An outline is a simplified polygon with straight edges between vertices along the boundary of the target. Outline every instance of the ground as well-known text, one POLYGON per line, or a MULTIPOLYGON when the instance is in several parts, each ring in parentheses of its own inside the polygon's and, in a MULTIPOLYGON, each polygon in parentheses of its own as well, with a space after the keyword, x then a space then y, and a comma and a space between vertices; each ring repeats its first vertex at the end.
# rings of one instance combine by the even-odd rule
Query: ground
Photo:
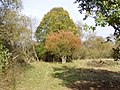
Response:
POLYGON ((115 62, 112 60, 75 60, 75 61, 68 63, 63 64, 59 63, 38 62, 34 62, 30 64, 32 65, 18 78, 16 86, 16 90, 120 90, 120 63, 119 61, 115 62))

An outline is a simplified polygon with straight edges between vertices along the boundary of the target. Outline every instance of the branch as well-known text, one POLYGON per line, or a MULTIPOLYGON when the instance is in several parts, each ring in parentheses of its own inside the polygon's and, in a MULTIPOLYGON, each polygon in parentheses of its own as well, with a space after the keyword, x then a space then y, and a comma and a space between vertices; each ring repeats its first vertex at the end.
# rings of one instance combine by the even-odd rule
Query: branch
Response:
POLYGON ((120 28, 118 26, 114 25, 111 26, 115 29, 115 30, 120 32, 120 28))

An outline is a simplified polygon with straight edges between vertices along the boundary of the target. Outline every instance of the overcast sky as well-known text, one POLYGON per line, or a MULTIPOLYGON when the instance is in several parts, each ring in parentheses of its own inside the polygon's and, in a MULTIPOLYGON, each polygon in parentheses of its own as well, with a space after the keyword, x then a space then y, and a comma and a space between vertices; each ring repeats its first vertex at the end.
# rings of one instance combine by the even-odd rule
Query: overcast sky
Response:
MULTIPOLYGON (((22 0, 24 8, 23 7, 22 13, 28 16, 31 16, 37 18, 39 23, 38 22, 38 25, 44 16, 44 14, 45 14, 49 11, 54 7, 62 7, 69 12, 70 16, 76 24, 77 21, 80 21, 84 23, 87 23, 89 25, 93 25, 94 27, 94 19, 90 18, 86 19, 88 20, 83 21, 84 15, 83 13, 82 15, 77 11, 80 10, 76 7, 78 7, 78 4, 76 4, 72 3, 76 0, 22 0)), ((96 31, 98 36, 101 36, 106 37, 110 34, 113 33, 113 29, 112 27, 100 28, 102 27, 97 27, 97 30, 96 31)))

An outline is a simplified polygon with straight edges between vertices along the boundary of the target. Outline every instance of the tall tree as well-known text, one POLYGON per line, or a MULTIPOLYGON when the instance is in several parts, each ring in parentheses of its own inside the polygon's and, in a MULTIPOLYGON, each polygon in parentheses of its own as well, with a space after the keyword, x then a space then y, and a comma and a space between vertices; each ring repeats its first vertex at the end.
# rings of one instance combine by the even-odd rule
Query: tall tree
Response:
POLYGON ((48 34, 50 32, 56 32, 60 30, 65 29, 72 31, 76 34, 78 32, 77 28, 72 19, 70 19, 69 13, 61 7, 56 7, 52 9, 51 8, 50 12, 49 12, 46 14, 45 14, 36 31, 36 37, 37 41, 44 41, 46 36, 46 34, 48 34))

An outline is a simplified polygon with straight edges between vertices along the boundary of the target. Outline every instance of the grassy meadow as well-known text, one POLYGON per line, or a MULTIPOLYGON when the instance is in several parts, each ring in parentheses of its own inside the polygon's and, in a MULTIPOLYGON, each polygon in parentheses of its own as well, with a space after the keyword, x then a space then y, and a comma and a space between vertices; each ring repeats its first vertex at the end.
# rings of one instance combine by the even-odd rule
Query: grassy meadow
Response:
POLYGON ((33 62, 29 65, 31 66, 27 68, 25 72, 21 74, 19 78, 17 78, 16 90, 120 90, 120 63, 119 61, 115 62, 112 60, 75 60, 75 61, 68 63, 60 64, 62 63, 55 63, 41 62, 43 61, 37 62, 33 62))

